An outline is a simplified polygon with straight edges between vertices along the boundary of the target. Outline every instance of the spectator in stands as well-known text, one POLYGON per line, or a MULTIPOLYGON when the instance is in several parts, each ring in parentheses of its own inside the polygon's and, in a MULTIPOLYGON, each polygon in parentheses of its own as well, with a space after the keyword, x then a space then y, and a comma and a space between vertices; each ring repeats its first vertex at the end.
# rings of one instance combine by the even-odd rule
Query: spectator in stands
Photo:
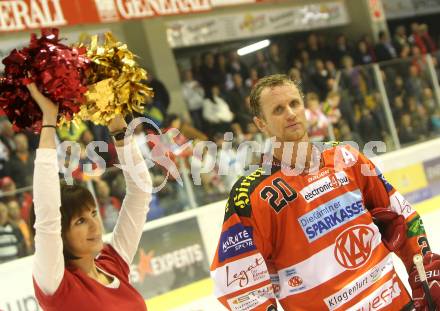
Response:
POLYGON ((315 92, 317 92, 319 96, 320 101, 324 101, 326 97, 329 90, 328 87, 329 86, 328 81, 330 78, 329 73, 326 69, 324 63, 322 59, 316 59, 315 62, 315 67, 314 74, 311 76, 311 80, 314 85, 315 89, 315 92))
POLYGON ((283 73, 285 72, 287 68, 286 67, 285 58, 281 55, 279 47, 280 46, 276 43, 272 43, 269 48, 269 54, 268 58, 269 66, 269 70, 271 74, 279 73, 283 73))
POLYGON ((429 33, 428 26, 427 24, 421 24, 419 27, 419 31, 421 39, 423 40, 424 44, 427 49, 427 53, 434 53, 437 49, 435 42, 432 38, 429 33))
POLYGON ((411 54, 411 48, 409 44, 405 45, 404 45, 401 50, 399 54, 398 53, 398 57, 403 58, 401 59, 405 59, 408 58, 411 54))
POLYGON ((401 55, 402 50, 409 45, 408 38, 406 33, 406 29, 404 25, 400 25, 396 27, 396 28, 393 40, 393 45, 395 48, 397 55, 401 55))
POLYGON ((404 112, 405 112, 404 105, 403 97, 401 96, 396 96, 391 106, 392 116, 393 114, 393 119, 395 122, 397 127, 401 126, 400 125, 401 118, 404 112))
MULTIPOLYGON (((316 33, 310 33, 308 37, 307 38, 307 49, 311 59, 314 60, 318 59, 322 59, 326 57, 325 52, 325 48, 321 47, 320 46, 318 37, 316 33)), ((320 43, 324 44, 326 43, 322 42, 320 43)), ((321 39, 322 41, 322 36, 321 39)))
POLYGON ((305 111, 305 115, 307 120, 308 126, 308 130, 309 136, 312 141, 323 141, 327 137, 328 131, 328 127, 329 121, 321 109, 318 95, 314 93, 309 93, 306 97, 306 104, 307 108, 305 111))
POLYGON ((373 63, 375 61, 373 55, 372 56, 368 50, 368 49, 367 45, 365 41, 360 40, 357 45, 356 50, 353 57, 354 57, 355 63, 361 65, 365 65, 373 63))
POLYGON ((33 170, 34 152, 29 150, 28 139, 26 135, 22 133, 15 134, 14 140, 16 148, 10 159, 10 160, 7 164, 7 169, 8 175, 12 177, 17 187, 20 188, 32 185, 32 180, 33 170))
POLYGON ((150 106, 158 108, 165 118, 170 104, 170 96, 168 91, 166 87, 163 82, 156 78, 153 74, 151 70, 149 70, 148 73, 147 85, 153 89, 154 95, 150 104, 150 106))
POLYGON ((111 143, 110 138, 110 134, 106 126, 98 125, 97 125, 92 122, 88 121, 87 124, 87 126, 91 132, 92 136, 93 136, 94 140, 99 141, 103 141, 107 143, 111 143))
POLYGON ((198 129, 201 130, 203 129, 203 114, 202 116, 203 101, 205 96, 203 88, 194 78, 191 70, 186 69, 183 74, 182 93, 190 114, 193 125, 198 129))
POLYGON ((259 78, 263 77, 269 74, 270 74, 271 68, 270 69, 270 64, 266 58, 266 57, 263 51, 261 50, 260 50, 255 53, 255 61, 253 65, 254 68, 256 68, 258 75, 259 78))
POLYGON ((331 91, 328 95, 323 105, 323 111, 329 120, 331 124, 335 125, 340 121, 341 117, 341 112, 339 108, 340 103, 341 101, 341 97, 339 93, 335 91, 331 91))
POLYGON ((372 141, 377 141, 383 139, 382 134, 382 129, 381 122, 376 114, 372 112, 373 111, 369 108, 365 106, 361 108, 361 116, 359 124, 359 129, 362 140, 366 143, 372 141))
POLYGON ((414 46, 411 48, 412 60, 412 65, 416 66, 418 70, 424 78, 425 77, 429 75, 428 71, 428 67, 425 55, 422 55, 420 50, 418 46, 414 46))
POLYGON ((213 86, 216 85, 223 89, 221 73, 216 65, 214 56, 212 52, 206 52, 203 57, 203 63, 200 70, 201 78, 201 83, 204 89, 205 93, 208 93, 213 86))
POLYGON ((429 134, 429 120, 426 109, 423 106, 420 101, 419 101, 414 97, 408 97, 408 111, 411 117, 411 122, 418 137, 418 139, 427 137, 429 134))
POLYGON ((235 50, 229 52, 228 62, 227 69, 228 67, 228 72, 232 75, 236 73, 239 73, 245 81, 249 76, 249 73, 248 68, 244 62, 240 60, 239 56, 235 50))
POLYGON ((215 55, 215 66, 219 76, 218 79, 218 83, 220 87, 222 92, 224 92, 229 89, 232 85, 232 81, 231 74, 228 73, 226 63, 226 59, 223 53, 219 53, 215 55))
POLYGON ((337 70, 335 64, 332 60, 326 60, 325 63, 325 67, 329 75, 332 79, 335 79, 337 74, 337 70))
POLYGON ((435 99, 434 96, 432 89, 428 87, 427 87, 423 89, 422 102, 423 104, 430 114, 431 113, 435 110, 437 104, 435 99))
POLYGON ((343 69, 342 69, 340 81, 340 88, 347 90, 354 99, 359 99, 362 97, 361 92, 361 78, 362 80, 361 72, 361 68, 357 67, 353 67, 353 59, 349 56, 345 56, 342 60, 343 69))
POLYGON ((408 41, 409 41, 411 45, 416 46, 419 48, 422 54, 426 54, 428 50, 423 39, 422 38, 420 29, 420 25, 416 22, 413 22, 411 25, 411 34, 409 37, 408 41))
POLYGON ((302 86, 303 84, 301 73, 301 72, 298 68, 294 67, 293 67, 289 70, 288 75, 291 80, 296 82, 297 84, 302 86))
POLYGON ((386 31, 380 31, 379 34, 379 42, 376 46, 375 50, 376 58, 378 62, 391 60, 392 59, 396 58, 397 56, 396 50, 393 45, 389 38, 389 37, 386 31))
POLYGON ((426 86, 425 83, 421 77, 420 71, 419 70, 417 66, 413 65, 412 64, 409 68, 409 77, 407 78, 405 86, 409 96, 415 96, 417 100, 421 101, 422 99, 422 94, 423 90, 426 86))
POLYGON ((352 131, 348 125, 345 121, 341 121, 340 123, 339 130, 339 135, 337 136, 337 140, 340 141, 353 141, 357 143, 359 145, 360 149, 363 147, 364 143, 362 139, 359 134, 355 131, 352 131))
POLYGON ((402 76, 398 75, 396 75, 392 81, 392 85, 388 86, 387 90, 391 99, 398 97, 400 97, 405 98, 407 93, 407 92, 404 80, 403 80, 402 76))
POLYGON ((310 58, 308 51, 304 50, 303 49, 300 53, 300 61, 297 67, 298 69, 302 70, 303 75, 307 77, 308 78, 312 76, 314 72, 315 68, 314 64, 310 58))
MULTIPOLYGON (((249 71, 249 76, 245 81, 245 83, 246 87, 251 88, 257 83, 259 79, 258 75, 258 71, 254 68, 251 68, 249 71)), ((242 74, 241 76, 243 77, 242 74)))
POLYGON ((208 133, 212 138, 215 133, 223 133, 231 130, 231 123, 234 117, 234 116, 225 100, 220 96, 220 88, 214 84, 207 93, 203 105, 203 117, 206 122, 205 132, 208 133))
POLYGON ((116 224, 121 206, 121 202, 115 197, 110 195, 110 189, 106 181, 98 179, 96 179, 94 184, 95 188, 96 197, 100 213, 103 223, 106 232, 112 232, 116 224))
POLYGON ((10 201, 7 205, 8 210, 8 214, 9 220, 11 224, 19 229, 24 239, 25 244, 26 248, 26 253, 29 254, 32 252, 32 239, 30 231, 27 223, 21 218, 21 214, 20 207, 17 201, 10 201))
POLYGON ((233 84, 234 84, 233 88, 229 91, 227 95, 228 103, 230 105, 230 109, 233 113, 235 117, 233 121, 240 125, 242 131, 246 131, 247 124, 252 121, 250 111, 246 105, 245 101, 251 90, 243 84, 243 80, 240 74, 233 74, 233 84))
POLYGON ((0 117, 0 178, 5 177, 8 173, 6 165, 15 149, 14 134, 11 123, 4 117, 0 117))
POLYGON ((337 66, 341 66, 341 62, 344 56, 352 56, 352 51, 344 34, 339 34, 336 39, 336 45, 334 50, 332 54, 333 56, 333 60, 337 66))
POLYGON ((8 210, 6 204, 0 201, 0 263, 3 263, 7 261, 13 260, 26 255, 26 251, 25 244, 23 237, 19 229, 13 225, 11 223, 8 216, 8 210))
POLYGON ((414 142, 418 140, 419 136, 411 121, 411 115, 408 113, 404 113, 401 118, 400 125, 399 129, 398 127, 398 132, 400 143, 403 145, 414 142))
POLYGON ((372 37, 370 35, 366 34, 364 34, 361 38, 361 40, 365 42, 367 46, 367 49, 370 55, 372 55, 373 58, 376 62, 377 60, 376 54, 375 52, 375 48, 372 37))

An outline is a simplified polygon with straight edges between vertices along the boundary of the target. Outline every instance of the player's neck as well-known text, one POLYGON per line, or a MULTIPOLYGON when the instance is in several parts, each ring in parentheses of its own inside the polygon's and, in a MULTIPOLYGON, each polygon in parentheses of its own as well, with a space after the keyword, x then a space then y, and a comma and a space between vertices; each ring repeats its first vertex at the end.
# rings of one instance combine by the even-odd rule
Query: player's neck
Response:
POLYGON ((275 159, 277 159, 281 163, 300 170, 306 172, 314 165, 313 161, 312 152, 313 148, 311 143, 307 141, 300 141, 294 142, 281 143, 281 146, 278 148, 274 148, 273 154, 275 159))

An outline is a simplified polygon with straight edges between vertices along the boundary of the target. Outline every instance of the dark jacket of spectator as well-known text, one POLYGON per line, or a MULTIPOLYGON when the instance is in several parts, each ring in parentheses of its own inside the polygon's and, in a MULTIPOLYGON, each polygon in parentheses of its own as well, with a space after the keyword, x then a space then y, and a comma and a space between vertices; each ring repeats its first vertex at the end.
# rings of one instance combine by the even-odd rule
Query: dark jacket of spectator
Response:
POLYGON ((392 43, 389 39, 387 34, 383 31, 382 30, 379 34, 379 42, 376 46, 376 58, 378 62, 390 60, 397 57, 396 49, 394 47, 392 43))

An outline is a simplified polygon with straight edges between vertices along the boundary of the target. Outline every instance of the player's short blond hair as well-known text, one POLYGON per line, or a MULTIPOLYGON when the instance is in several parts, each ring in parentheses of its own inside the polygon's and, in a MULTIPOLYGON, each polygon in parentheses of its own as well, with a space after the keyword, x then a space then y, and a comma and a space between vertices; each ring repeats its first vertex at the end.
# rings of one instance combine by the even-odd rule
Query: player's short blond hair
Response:
POLYGON ((252 89, 250 93, 250 105, 253 116, 261 117, 261 106, 260 99, 262 91, 267 88, 272 88, 283 85, 289 84, 295 86, 299 91, 301 95, 302 93, 300 86, 292 80, 285 74, 273 74, 275 75, 270 75, 262 78, 258 81, 252 89))

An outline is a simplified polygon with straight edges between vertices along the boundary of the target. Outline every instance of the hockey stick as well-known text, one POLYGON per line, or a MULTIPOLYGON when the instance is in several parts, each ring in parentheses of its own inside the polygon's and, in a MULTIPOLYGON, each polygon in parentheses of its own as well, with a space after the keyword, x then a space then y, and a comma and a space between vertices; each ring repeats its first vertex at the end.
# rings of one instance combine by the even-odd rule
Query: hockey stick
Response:
POLYGON ((429 285, 427 281, 427 278, 423 263, 423 259, 422 255, 418 254, 417 254, 413 256, 413 261, 419 275, 420 281, 422 284, 423 289, 428 303, 428 310, 431 311, 436 311, 436 308, 433 302, 430 292, 429 285))

